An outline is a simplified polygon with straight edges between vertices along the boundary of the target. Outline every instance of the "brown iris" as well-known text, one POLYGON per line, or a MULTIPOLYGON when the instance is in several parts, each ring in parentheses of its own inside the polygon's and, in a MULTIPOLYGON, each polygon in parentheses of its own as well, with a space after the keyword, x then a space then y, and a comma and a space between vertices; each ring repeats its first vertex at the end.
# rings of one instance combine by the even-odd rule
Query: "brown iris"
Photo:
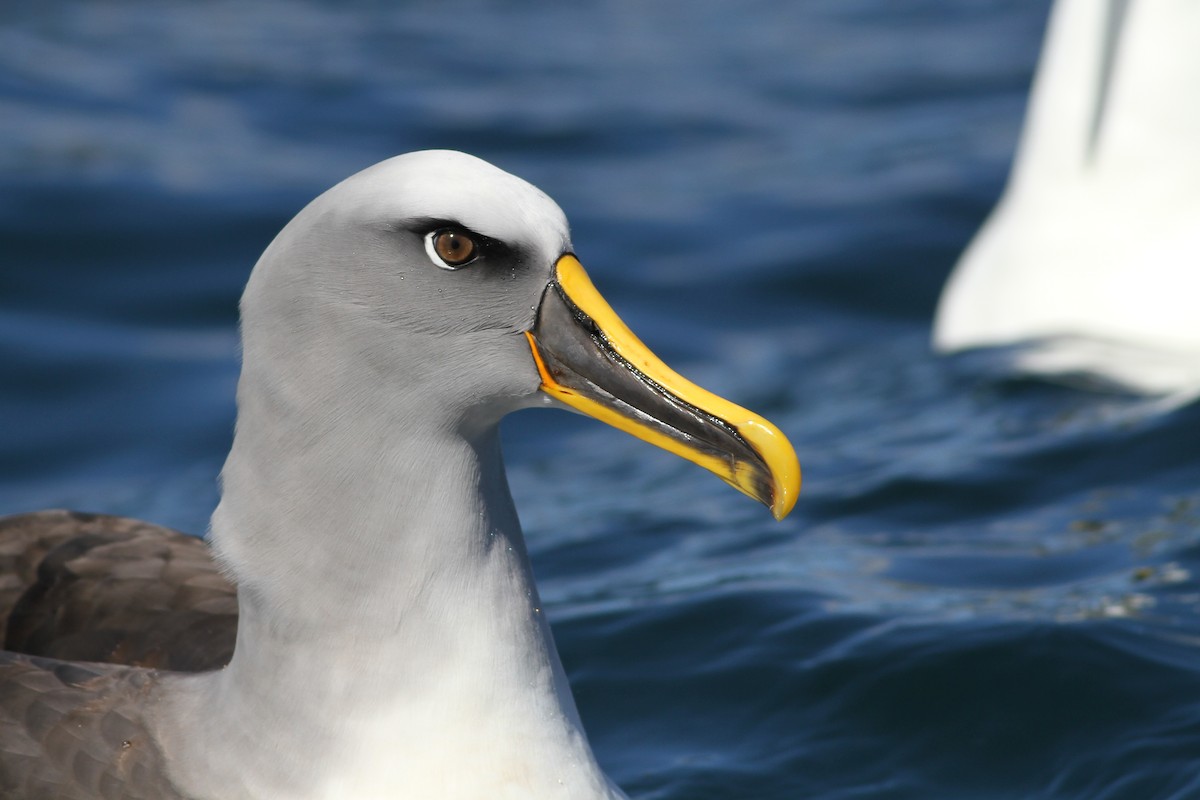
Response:
POLYGON ((477 245, 471 236, 462 231, 450 229, 436 232, 432 241, 433 247, 437 255, 447 265, 453 267, 464 265, 475 257, 477 252, 477 245))

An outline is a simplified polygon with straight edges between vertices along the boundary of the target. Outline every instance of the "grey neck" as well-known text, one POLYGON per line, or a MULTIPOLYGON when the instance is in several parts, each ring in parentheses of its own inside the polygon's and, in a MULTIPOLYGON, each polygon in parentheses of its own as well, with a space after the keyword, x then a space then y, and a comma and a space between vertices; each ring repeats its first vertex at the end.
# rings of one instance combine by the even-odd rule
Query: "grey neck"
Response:
POLYGON ((220 672, 180 680, 168 700, 161 735, 180 786, 200 798, 467 797, 603 798, 620 796, 595 765, 539 601, 522 535, 506 482, 495 424, 467 433, 447 421, 395 410, 343 409, 327 414, 328 398, 303 398, 286 412, 244 384, 238 394, 242 418, 271 424, 241 424, 223 475, 225 490, 212 522, 213 547, 239 583, 239 634, 233 662, 220 672), (302 413, 305 408, 322 409, 321 416, 302 413))

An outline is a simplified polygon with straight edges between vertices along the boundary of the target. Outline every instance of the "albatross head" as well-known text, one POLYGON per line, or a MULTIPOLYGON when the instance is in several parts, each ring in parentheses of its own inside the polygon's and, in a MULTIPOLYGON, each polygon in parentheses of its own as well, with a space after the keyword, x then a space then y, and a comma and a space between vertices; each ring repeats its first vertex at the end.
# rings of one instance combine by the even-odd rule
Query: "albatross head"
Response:
POLYGON ((340 415, 383 403, 398 426, 418 420, 457 427, 469 436, 515 408, 557 401, 698 463, 783 517, 795 502, 801 476, 794 452, 781 432, 763 418, 697 387, 669 369, 635 337, 594 288, 573 251, 566 219, 559 207, 539 189, 477 158, 451 151, 425 151, 395 157, 356 174, 318 197, 286 226, 257 265, 242 302, 245 373, 258 387, 252 402, 267 405, 259 413, 278 413, 298 405, 335 408, 340 415), (338 404, 323 402, 336 393, 338 404))

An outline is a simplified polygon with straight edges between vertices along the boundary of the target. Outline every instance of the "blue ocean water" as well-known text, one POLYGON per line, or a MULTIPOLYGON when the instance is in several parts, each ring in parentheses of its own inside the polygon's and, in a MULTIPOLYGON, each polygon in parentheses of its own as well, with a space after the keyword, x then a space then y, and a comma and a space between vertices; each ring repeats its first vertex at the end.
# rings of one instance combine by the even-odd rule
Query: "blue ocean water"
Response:
POLYGON ((657 800, 1200 798, 1200 583, 1200 410, 1010 377, 978 358, 939 359, 928 351, 930 319, 942 280, 1003 187, 1049 6, 1042 0, 841 0, 579 4, 240 0, 93 3, 57 1, 0 9, 0 514, 55 506, 132 515, 202 534, 216 498, 216 476, 231 438, 237 370, 236 301, 252 264, 277 230, 313 196, 350 173, 395 153, 426 147, 464 148, 534 182, 558 200, 572 220, 576 248, 600 288, 647 343, 690 378, 771 418, 792 437, 807 477, 796 512, 782 523, 700 470, 596 423, 554 412, 523 412, 505 423, 510 477, 549 615, 600 762, 633 797, 657 800))

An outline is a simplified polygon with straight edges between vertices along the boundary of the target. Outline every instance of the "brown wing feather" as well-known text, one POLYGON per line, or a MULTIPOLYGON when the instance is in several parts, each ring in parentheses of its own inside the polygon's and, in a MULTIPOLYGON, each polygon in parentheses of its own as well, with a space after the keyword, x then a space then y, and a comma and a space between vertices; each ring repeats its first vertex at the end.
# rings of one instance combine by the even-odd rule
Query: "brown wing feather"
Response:
POLYGON ((4 633, 10 612, 25 591, 36 579, 37 568, 46 553, 77 534, 78 524, 70 511, 45 511, 0 518, 0 638, 4 633))
POLYGON ((143 714, 154 706, 159 677, 154 671, 103 664, 72 664, 9 653, 0 654, 0 797, 28 800, 183 800, 166 778, 164 761, 145 725, 143 714))
POLYGON ((236 636, 236 590, 220 573, 203 541, 159 526, 125 518, 65 511, 43 511, 0 519, 0 577, 0 624, 4 625, 4 649, 65 660, 106 662, 184 671, 214 670, 229 662, 236 636))

